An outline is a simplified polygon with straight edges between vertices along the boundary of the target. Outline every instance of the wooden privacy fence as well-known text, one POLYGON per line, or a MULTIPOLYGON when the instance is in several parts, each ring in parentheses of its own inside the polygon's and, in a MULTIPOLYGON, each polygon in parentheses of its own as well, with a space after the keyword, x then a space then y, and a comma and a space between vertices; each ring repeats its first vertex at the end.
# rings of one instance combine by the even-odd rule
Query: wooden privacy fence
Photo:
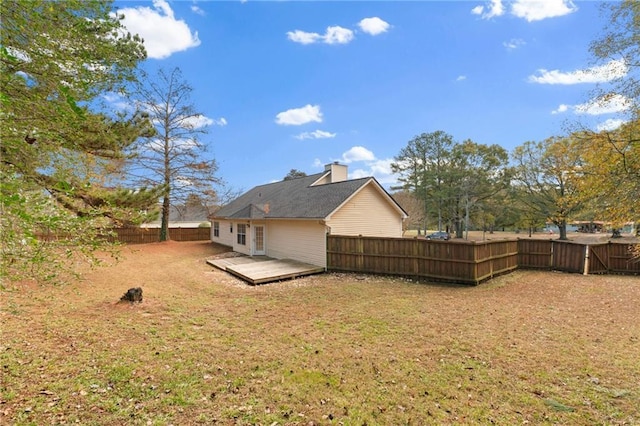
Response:
POLYGON ((520 268, 557 270, 576 273, 597 274, 617 273, 622 274, 640 274, 640 261, 633 259, 630 250, 631 244, 613 242, 586 244, 554 240, 518 240, 518 263, 520 268))
POLYGON ((470 284, 477 284, 498 275, 510 272, 517 268, 557 270, 575 273, 615 273, 640 274, 640 262, 632 262, 628 244, 610 243, 591 245, 555 240, 494 240, 478 242, 470 241, 434 241, 418 239, 362 237, 329 235, 327 239, 327 269, 334 271, 372 273, 407 276, 419 278, 470 284))
MULTIPOLYGON (((111 230, 116 234, 107 236, 108 241, 116 241, 129 244, 136 244, 158 242, 160 235, 160 228, 115 228, 111 230)), ((178 241, 191 241, 210 240, 210 228, 168 228, 169 240, 178 241)))
POLYGON ((587 245, 568 241, 550 240, 524 240, 518 240, 518 264, 520 268, 556 270, 575 273, 583 273, 585 264, 587 245))
POLYGON ((419 278, 472 284, 476 284, 497 275, 509 272, 517 268, 518 253, 517 240, 508 240, 477 242, 466 242, 434 241, 417 239, 363 237, 329 235, 327 239, 327 265, 329 270, 409 276, 419 278))
POLYGON ((624 274, 640 274, 640 259, 633 259, 630 250, 630 245, 626 244, 614 243, 609 242, 595 245, 590 245, 587 259, 588 267, 588 273, 593 274, 619 273, 624 274))

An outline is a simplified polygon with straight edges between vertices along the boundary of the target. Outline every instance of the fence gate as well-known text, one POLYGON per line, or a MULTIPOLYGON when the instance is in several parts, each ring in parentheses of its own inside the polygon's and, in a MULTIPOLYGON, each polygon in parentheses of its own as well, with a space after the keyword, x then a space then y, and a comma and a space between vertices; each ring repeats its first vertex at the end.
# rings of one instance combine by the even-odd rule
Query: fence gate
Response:
POLYGON ((609 244, 600 244, 598 245, 590 245, 588 249, 589 250, 588 257, 588 274, 598 274, 607 273, 609 270, 609 244))

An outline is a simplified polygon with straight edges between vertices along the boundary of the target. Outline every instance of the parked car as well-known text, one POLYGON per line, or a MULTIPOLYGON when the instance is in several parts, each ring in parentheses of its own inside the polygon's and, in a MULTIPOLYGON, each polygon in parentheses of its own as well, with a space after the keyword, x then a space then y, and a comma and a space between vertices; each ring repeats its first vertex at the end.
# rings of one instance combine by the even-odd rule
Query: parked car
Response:
POLYGON ((447 240, 451 239, 449 233, 443 231, 440 231, 427 235, 426 239, 430 240, 447 240))

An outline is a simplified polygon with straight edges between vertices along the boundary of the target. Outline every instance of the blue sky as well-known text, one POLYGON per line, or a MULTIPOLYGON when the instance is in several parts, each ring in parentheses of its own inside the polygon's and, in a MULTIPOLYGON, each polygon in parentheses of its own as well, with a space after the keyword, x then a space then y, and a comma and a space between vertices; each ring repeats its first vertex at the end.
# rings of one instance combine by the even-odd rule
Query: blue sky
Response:
POLYGON ((282 179, 291 168, 311 174, 323 170, 323 165, 337 160, 349 166, 349 177, 375 176, 386 188, 397 182, 388 165, 415 135, 443 129, 458 141, 469 139, 481 144, 498 144, 510 151, 523 143, 566 133, 567 124, 579 121, 595 128, 615 127, 627 105, 622 96, 604 104, 591 101, 596 84, 606 84, 611 78, 628 72, 622 61, 595 64, 588 50, 589 44, 602 33, 607 17, 601 14, 600 3, 563 0, 375 2, 359 1, 344 2, 182 1, 157 0, 152 2, 116 1, 115 5, 125 16, 124 24, 132 32, 143 36, 149 57, 142 66, 151 73, 160 68, 180 68, 186 81, 193 87, 192 101, 210 132, 203 138, 220 165, 220 176, 232 187, 240 190, 282 179))

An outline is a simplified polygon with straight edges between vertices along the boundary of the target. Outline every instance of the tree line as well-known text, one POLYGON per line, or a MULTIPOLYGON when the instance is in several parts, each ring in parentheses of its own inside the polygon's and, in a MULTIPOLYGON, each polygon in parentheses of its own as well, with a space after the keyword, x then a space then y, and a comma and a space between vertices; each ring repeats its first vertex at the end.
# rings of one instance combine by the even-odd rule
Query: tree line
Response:
POLYGON ((452 136, 442 131, 422 134, 412 138, 394 159, 392 170, 399 174, 401 184, 394 196, 409 212, 411 221, 408 225, 420 232, 430 227, 453 232, 460 239, 469 228, 489 230, 497 228, 528 229, 544 227, 548 222, 558 226, 560 239, 567 239, 567 224, 572 220, 608 220, 616 227, 621 227, 625 222, 640 220, 640 122, 635 119, 614 130, 598 132, 582 130, 565 137, 552 137, 540 142, 529 141, 515 148, 511 155, 501 146, 478 144, 470 140, 454 142, 452 136))

